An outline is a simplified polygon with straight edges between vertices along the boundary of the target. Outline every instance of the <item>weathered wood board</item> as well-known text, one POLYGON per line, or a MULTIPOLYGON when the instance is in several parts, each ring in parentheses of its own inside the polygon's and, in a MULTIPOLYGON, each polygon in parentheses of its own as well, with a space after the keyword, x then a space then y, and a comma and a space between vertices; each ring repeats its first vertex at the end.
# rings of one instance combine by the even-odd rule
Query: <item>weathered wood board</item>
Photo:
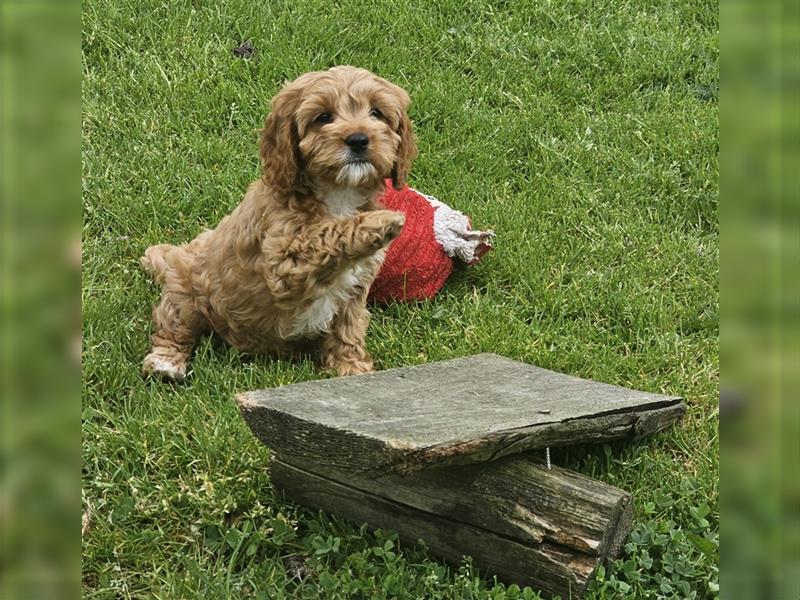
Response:
POLYGON ((483 462, 531 449, 639 437, 660 431, 680 419, 686 409, 680 398, 638 391, 572 377, 488 353, 464 358, 343 378, 306 382, 278 388, 247 392, 236 396, 243 416, 257 437, 277 452, 290 464, 322 472, 329 469, 376 477, 390 471, 406 473, 436 466, 483 462))
POLYGON ((390 499, 404 505, 456 521, 492 531, 506 538, 528 545, 547 543, 562 545, 572 551, 602 558, 616 554, 623 542, 617 534, 626 535, 630 511, 630 495, 621 490, 571 471, 554 466, 548 470, 539 458, 526 454, 502 458, 490 463, 460 465, 415 472, 405 475, 391 473, 375 478, 362 478, 350 474, 329 471, 315 474, 345 484, 362 492, 390 499))
POLYGON ((422 538, 431 553, 457 565, 465 555, 470 555, 479 569, 504 581, 530 586, 548 596, 560 595, 564 599, 580 597, 591 580, 598 565, 606 559, 616 557, 630 527, 632 504, 630 495, 616 488, 563 469, 549 470, 529 457, 522 455, 501 459, 495 463, 427 470, 404 476, 394 474, 378 479, 340 479, 287 464, 277 456, 271 460, 271 478, 275 486, 297 502, 361 523, 397 531, 404 543, 413 544, 422 538))
POLYGON ((524 451, 538 448, 643 437, 662 430, 679 420, 686 410, 681 398, 631 390, 564 375, 490 354, 345 378, 315 381, 237 395, 242 415, 257 437, 272 449, 271 472, 272 482, 297 502, 372 526, 396 530, 408 544, 422 539, 433 554, 456 563, 469 554, 480 569, 507 581, 534 587, 549 596, 580 598, 600 562, 617 556, 630 527, 632 504, 629 493, 561 468, 547 469, 524 451))

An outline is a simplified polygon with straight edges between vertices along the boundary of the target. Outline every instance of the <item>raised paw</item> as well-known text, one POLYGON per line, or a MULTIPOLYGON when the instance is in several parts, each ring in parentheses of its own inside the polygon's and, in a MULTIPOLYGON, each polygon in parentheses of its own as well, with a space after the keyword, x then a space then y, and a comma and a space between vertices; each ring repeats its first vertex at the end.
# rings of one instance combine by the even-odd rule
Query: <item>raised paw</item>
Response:
POLYGON ((376 248, 380 248, 387 245, 401 233, 405 220, 405 215, 400 212, 385 210, 378 210, 366 214, 361 226, 363 231, 370 237, 371 244, 376 248))
POLYGON ((159 377, 166 380, 180 382, 186 377, 186 363, 176 363, 165 356, 154 353, 150 353, 144 358, 142 369, 142 375, 149 376, 159 377))

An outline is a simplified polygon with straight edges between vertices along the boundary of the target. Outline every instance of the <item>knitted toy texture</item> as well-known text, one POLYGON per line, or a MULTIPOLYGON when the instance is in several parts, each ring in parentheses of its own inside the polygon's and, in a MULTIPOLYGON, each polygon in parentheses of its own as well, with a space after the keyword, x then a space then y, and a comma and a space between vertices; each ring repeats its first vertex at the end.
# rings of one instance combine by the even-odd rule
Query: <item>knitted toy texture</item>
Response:
POLYGON ((390 245, 382 266, 370 289, 369 300, 378 303, 426 299, 436 295, 452 272, 456 258, 467 264, 474 264, 491 248, 490 239, 494 235, 492 231, 472 231, 468 217, 434 198, 407 187, 397 192, 387 180, 385 192, 378 198, 385 208, 405 213, 406 219, 402 232, 390 245))

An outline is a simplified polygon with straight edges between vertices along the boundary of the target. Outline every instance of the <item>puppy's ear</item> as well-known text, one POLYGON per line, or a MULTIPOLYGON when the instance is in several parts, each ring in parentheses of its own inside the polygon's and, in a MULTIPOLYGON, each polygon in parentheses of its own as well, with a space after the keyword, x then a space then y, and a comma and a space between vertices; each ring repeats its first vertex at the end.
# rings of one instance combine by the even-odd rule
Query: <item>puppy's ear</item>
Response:
POLYGON ((299 136, 294 117, 301 95, 301 87, 290 84, 275 96, 272 102, 272 109, 261 132, 260 153, 263 164, 263 181, 280 193, 287 193, 300 187, 303 162, 299 146, 299 136))
POLYGON ((400 191, 405 185, 412 163, 418 152, 412 125, 407 113, 408 108, 410 104, 410 99, 407 93, 401 88, 393 84, 389 83, 388 85, 400 102, 401 107, 397 132, 401 139, 397 152, 396 160, 393 166, 391 175, 393 187, 400 191))

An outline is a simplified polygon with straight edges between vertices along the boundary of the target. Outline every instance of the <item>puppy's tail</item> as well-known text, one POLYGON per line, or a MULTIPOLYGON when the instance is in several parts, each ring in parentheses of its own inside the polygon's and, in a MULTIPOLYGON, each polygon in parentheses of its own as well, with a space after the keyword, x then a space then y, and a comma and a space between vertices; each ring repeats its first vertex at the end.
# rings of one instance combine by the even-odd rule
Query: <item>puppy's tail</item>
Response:
POLYGON ((140 259, 140 263, 143 269, 149 274, 154 277, 157 282, 163 284, 164 282, 164 275, 167 268, 167 264, 165 258, 166 253, 176 247, 169 244, 160 244, 148 247, 144 254, 140 259))

